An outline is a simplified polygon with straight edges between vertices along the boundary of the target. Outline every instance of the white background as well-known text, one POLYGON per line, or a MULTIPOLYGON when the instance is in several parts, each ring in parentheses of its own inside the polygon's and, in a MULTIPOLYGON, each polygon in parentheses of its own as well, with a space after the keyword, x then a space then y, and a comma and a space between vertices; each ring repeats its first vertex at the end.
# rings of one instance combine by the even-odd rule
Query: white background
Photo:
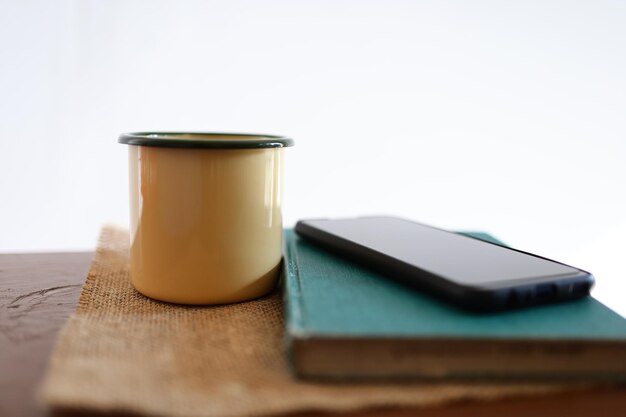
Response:
POLYGON ((485 230, 516 247, 590 269, 599 280, 595 295, 625 313, 626 272, 618 265, 626 260, 626 2, 620 1, 294 1, 0 1, 0 252, 92 249, 102 223, 127 224, 127 163, 125 146, 115 143, 120 132, 139 130, 184 130, 276 133, 294 137, 297 146, 286 151, 285 225, 292 225, 298 218, 388 214, 403 216, 445 228, 485 230))

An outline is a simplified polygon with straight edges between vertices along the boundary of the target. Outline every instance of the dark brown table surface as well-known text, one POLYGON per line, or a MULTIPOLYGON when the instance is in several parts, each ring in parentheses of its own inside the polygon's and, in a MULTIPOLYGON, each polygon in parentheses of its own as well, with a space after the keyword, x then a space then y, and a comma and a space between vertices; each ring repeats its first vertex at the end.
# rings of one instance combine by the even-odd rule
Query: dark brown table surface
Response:
MULTIPOLYGON (((75 308, 93 253, 80 253, 32 254, 0 254, 0 417, 43 417, 47 413, 37 405, 36 394, 59 331, 75 308)), ((348 414, 352 417, 395 416, 426 416, 430 417, 493 416, 587 416, 601 413, 602 417, 617 416, 626 416, 626 387, 597 389, 529 398, 517 398, 480 403, 476 402, 426 409, 377 410, 348 414)), ((307 417, 318 416, 318 413, 306 413, 307 417)))
POLYGON ((59 253, 57 254, 10 254, 0 255, 0 416, 40 416, 44 414, 35 401, 36 390, 43 374, 59 330, 74 310, 93 253, 59 253))

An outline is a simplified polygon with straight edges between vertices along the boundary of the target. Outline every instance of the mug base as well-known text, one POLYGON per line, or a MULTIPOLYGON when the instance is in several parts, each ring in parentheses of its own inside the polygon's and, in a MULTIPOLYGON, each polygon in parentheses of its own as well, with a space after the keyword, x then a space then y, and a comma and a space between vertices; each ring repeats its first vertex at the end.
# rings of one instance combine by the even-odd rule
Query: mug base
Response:
POLYGON ((273 291, 276 287, 280 277, 280 273, 282 261, 271 270, 252 283, 233 292, 226 294, 199 294, 199 291, 187 294, 171 294, 153 289, 147 288, 143 288, 132 281, 133 287, 142 295, 153 300, 163 302, 174 304, 202 306, 230 304, 254 300, 266 295, 273 291))

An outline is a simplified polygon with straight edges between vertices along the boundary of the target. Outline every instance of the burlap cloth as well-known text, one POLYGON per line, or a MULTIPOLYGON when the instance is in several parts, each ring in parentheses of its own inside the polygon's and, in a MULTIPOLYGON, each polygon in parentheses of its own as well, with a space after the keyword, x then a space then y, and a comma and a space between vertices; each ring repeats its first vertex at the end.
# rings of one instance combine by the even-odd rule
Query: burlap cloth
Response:
POLYGON ((284 353, 282 304, 279 292, 254 301, 217 307, 186 307, 153 301, 136 292, 128 280, 128 231, 107 226, 103 231, 75 313, 68 321, 61 333, 40 394, 44 404, 52 410, 85 409, 103 412, 112 411, 165 416, 256 416, 313 410, 344 411, 373 407, 430 406, 462 400, 483 400, 515 395, 533 395, 565 388, 557 385, 456 383, 330 384, 297 381, 290 374, 284 353))

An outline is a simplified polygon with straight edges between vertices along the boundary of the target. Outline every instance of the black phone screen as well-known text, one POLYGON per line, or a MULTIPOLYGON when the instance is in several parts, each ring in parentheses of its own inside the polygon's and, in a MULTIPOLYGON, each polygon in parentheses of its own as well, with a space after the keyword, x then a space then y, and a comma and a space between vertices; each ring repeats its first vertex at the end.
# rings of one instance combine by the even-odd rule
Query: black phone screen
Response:
POLYGON ((391 257, 459 284, 477 286, 500 282, 511 282, 548 277, 575 275, 580 272, 578 269, 553 261, 472 238, 399 218, 385 217, 328 220, 306 220, 307 224, 322 231, 391 257))

